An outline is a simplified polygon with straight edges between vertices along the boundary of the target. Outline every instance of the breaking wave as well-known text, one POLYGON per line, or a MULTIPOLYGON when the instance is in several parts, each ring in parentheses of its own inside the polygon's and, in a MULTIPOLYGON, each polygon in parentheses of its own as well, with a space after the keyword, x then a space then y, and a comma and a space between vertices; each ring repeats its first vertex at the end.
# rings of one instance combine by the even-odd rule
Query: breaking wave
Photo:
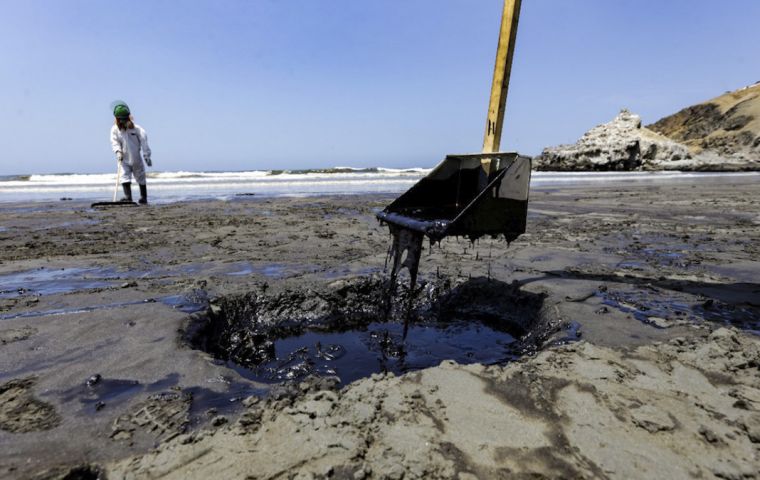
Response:
MULTIPOLYGON (((405 190, 431 170, 417 167, 408 169, 334 167, 325 169, 259 170, 232 172, 182 171, 168 172, 147 172, 150 196, 155 201, 175 201, 194 198, 226 198, 240 194, 268 196, 291 195, 308 195, 358 193, 397 193, 405 190)), ((11 175, 0 177, 0 201, 53 201, 61 198, 84 199, 108 199, 117 187, 114 173, 88 174, 62 174, 11 175)))

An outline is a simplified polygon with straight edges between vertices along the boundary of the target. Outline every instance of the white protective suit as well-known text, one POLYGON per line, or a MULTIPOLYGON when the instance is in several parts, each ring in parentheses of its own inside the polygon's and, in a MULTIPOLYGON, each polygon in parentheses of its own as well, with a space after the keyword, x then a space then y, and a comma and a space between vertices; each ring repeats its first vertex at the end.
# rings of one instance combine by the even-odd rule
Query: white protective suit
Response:
POLYGON ((143 157, 150 166, 151 151, 148 144, 147 135, 144 129, 136 124, 135 128, 122 131, 114 124, 111 130, 111 141, 113 152, 118 156, 120 152, 122 157, 121 164, 121 172, 120 183, 129 183, 133 174, 139 185, 145 185, 146 181, 145 170, 143 162, 143 157), (142 157, 140 152, 142 148, 142 157))

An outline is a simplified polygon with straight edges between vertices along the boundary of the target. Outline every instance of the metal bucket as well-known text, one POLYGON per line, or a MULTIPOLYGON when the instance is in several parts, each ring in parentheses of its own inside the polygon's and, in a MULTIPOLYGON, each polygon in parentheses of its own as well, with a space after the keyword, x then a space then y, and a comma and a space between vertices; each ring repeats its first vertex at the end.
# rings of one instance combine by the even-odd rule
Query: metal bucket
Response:
POLYGON ((484 154, 450 155, 426 176, 377 215, 378 219, 392 227, 419 233, 436 242, 448 236, 463 236, 473 240, 486 235, 503 236, 509 243, 525 232, 531 170, 531 158, 514 153, 490 153, 484 154), (491 165, 488 174, 483 166, 488 164, 488 159, 491 165))

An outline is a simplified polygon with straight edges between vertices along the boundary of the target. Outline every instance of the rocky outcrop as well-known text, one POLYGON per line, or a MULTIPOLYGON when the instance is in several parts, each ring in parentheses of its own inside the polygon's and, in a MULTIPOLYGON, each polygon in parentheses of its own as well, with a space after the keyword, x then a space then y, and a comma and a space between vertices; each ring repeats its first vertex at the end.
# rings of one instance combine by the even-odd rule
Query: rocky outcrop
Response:
POLYGON ((707 153, 730 159, 734 162, 760 162, 760 82, 728 93, 703 103, 689 107, 649 125, 648 128, 687 146, 693 155, 707 153))
POLYGON ((589 131, 575 144, 546 148, 541 155, 534 160, 534 167, 538 170, 566 171, 573 170, 596 170, 600 171, 619 170, 657 170, 666 169, 671 162, 681 163, 692 158, 688 148, 642 126, 640 117, 624 109, 611 122, 597 126, 589 131))

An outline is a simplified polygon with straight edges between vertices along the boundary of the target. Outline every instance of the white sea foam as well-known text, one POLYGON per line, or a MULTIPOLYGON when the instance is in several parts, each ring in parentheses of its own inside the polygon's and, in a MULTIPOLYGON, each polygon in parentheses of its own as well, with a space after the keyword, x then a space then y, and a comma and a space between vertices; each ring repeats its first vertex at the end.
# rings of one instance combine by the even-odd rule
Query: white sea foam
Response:
MULTIPOLYGON (((430 169, 377 169, 338 167, 329 169, 276 171, 208 172, 181 171, 173 172, 148 172, 149 194, 151 201, 158 202, 197 198, 228 198, 240 193, 253 193, 264 196, 369 193, 398 193, 407 189, 427 173, 430 169)), ((114 173, 108 174, 49 174, 7 177, 0 179, 0 202, 17 201, 53 201, 61 198, 109 200, 116 187, 114 173)))
POLYGON ((231 172, 203 172, 180 171, 176 172, 152 172, 148 173, 148 178, 165 179, 185 179, 202 178, 206 179, 221 178, 238 178, 242 179, 259 178, 265 177, 271 174, 269 171, 253 171, 231 172))

